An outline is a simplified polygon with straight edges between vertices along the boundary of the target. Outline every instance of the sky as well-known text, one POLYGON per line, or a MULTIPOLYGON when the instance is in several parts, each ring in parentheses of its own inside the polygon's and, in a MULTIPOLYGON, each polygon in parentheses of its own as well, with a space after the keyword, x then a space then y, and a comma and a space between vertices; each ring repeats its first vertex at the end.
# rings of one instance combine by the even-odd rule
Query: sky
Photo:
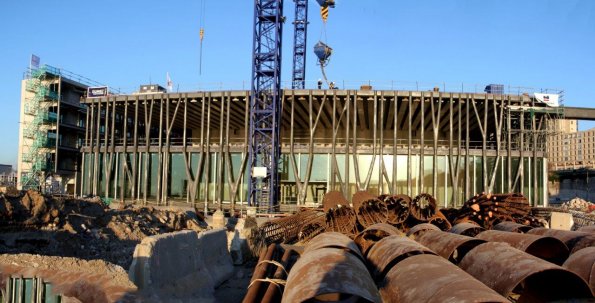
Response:
MULTIPOLYGON (((313 87, 322 74, 311 49, 317 41, 325 41, 334 51, 326 71, 327 76, 341 88, 355 88, 368 83, 378 89, 428 89, 438 86, 449 91, 483 91, 484 86, 491 83, 503 84, 511 90, 538 91, 544 88, 563 89, 565 106, 595 107, 593 93, 595 86, 595 1, 587 0, 433 0, 336 0, 337 6, 331 9, 326 26, 321 22, 317 1, 310 0, 306 73, 307 87, 313 87)), ((250 89, 253 10, 254 0, 183 0, 162 1, 146 0, 62 1, 22 0, 5 2, 0 10, 0 81, 2 85, 0 119, 1 138, 0 163, 16 165, 17 158, 21 79, 28 66, 31 53, 39 56, 42 63, 67 70, 129 93, 136 91, 141 84, 158 83, 165 86, 167 72, 171 77, 176 91, 250 89), (205 30, 202 51, 202 67, 199 72, 200 44, 198 32, 202 24, 205 30)), ((282 78, 283 86, 290 86, 292 65, 294 1, 285 0, 284 15, 282 78)), ((595 126, 592 122, 579 121, 579 129, 584 130, 595 126)))

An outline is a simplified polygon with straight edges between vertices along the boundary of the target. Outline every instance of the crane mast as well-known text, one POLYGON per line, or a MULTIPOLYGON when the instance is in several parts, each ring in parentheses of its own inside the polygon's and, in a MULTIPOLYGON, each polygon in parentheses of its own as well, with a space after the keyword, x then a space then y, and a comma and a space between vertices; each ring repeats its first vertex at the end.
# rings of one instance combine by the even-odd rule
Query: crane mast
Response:
POLYGON ((294 33, 293 63, 292 80, 292 89, 304 89, 305 87, 306 54, 307 38, 308 16, 308 0, 294 0, 295 4, 294 33))
POLYGON ((280 96, 281 92, 281 65, 282 43, 283 9, 283 0, 255 0, 252 63, 251 94, 249 108, 250 123, 249 146, 249 160, 248 205, 262 207, 267 206, 271 212, 278 201, 279 193, 279 183, 278 162, 280 158, 280 147, 279 126, 281 106, 280 96))

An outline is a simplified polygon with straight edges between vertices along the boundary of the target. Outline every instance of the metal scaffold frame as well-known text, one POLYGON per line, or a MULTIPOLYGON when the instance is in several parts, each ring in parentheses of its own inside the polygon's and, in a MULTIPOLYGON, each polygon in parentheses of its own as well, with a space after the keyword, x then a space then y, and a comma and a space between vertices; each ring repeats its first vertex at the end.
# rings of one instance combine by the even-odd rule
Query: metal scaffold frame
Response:
POLYGON ((282 40, 283 0, 255 0, 253 55, 253 67, 251 81, 249 149, 249 172, 250 172, 248 197, 249 205, 254 206, 263 206, 268 205, 272 209, 278 200, 279 186, 278 162, 280 151, 279 136, 280 100, 281 60, 282 40))
POLYGON ((57 122, 57 113, 49 111, 50 101, 54 101, 59 100, 59 93, 50 88, 51 81, 61 76, 59 70, 47 65, 45 65, 40 68, 31 71, 30 77, 26 83, 26 90, 34 94, 32 97, 26 98, 24 108, 24 114, 32 117, 24 120, 23 137, 27 139, 23 141, 22 159, 24 163, 29 163, 29 168, 21 178, 20 182, 23 189, 39 189, 42 183, 42 178, 48 170, 52 170, 47 157, 47 149, 55 146, 57 138, 49 136, 48 130, 48 126, 57 122))
POLYGON ((292 89, 305 89, 306 56, 307 38, 308 16, 308 0, 294 0, 295 4, 294 33, 293 61, 292 82, 292 89))

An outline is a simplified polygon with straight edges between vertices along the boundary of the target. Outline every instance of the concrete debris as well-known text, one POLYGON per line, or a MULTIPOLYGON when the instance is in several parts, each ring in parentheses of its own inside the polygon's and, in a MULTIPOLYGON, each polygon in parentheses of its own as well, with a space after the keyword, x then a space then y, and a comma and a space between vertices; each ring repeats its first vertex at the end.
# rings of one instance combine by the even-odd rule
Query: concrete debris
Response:
POLYGON ((72 257, 84 259, 101 259, 121 266, 126 269, 130 266, 135 245, 146 237, 181 230, 189 229, 199 232, 207 229, 208 225, 192 212, 156 209, 152 207, 145 207, 118 209, 108 209, 99 198, 91 199, 69 199, 45 196, 35 191, 30 190, 21 192, 0 195, 0 253, 25 253, 72 257))
POLYGON ((588 213, 595 211, 595 204, 577 197, 569 201, 565 202, 561 205, 561 209, 566 210, 571 210, 580 211, 588 213))

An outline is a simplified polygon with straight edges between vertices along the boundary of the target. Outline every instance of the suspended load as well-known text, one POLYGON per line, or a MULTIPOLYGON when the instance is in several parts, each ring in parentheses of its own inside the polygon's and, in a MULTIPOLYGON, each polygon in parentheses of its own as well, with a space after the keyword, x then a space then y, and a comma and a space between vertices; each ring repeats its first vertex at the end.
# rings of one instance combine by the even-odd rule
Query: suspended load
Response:
POLYGON ((326 65, 329 59, 332 54, 333 49, 321 41, 319 41, 314 47, 314 52, 315 54, 318 58, 320 64, 324 66, 325 65, 326 65))
POLYGON ((335 0, 317 0, 320 6, 325 7, 330 7, 334 8, 335 6, 335 0))

